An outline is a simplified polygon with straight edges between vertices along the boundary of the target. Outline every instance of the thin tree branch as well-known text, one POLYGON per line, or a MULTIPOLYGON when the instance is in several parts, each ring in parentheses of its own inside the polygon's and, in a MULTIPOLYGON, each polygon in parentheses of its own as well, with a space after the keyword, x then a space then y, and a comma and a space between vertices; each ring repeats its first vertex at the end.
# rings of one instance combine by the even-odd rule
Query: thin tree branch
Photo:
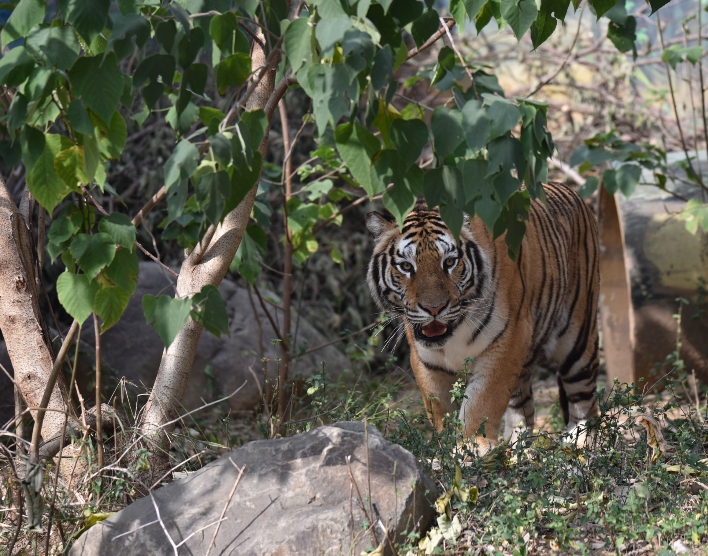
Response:
POLYGON ((75 335, 79 327, 78 321, 74 320, 58 353, 51 372, 46 384, 43 396, 37 411, 37 415, 35 425, 33 431, 30 460, 31 463, 37 463, 39 459, 39 446, 40 442, 42 425, 49 401, 58 377, 61 367, 75 335))
POLYGON ((131 222, 135 227, 139 226, 145 217, 166 195, 167 191, 165 186, 163 185, 151 198, 138 212, 133 218, 131 222))
POLYGON ((259 300, 259 302, 267 317, 276 335, 277 339, 286 344, 287 345, 286 341, 283 337, 281 333, 277 324, 272 317, 266 306, 263 298, 259 290, 254 283, 253 288, 259 300))
MULTIPOLYGON (((455 25, 454 19, 448 18, 447 22, 443 22, 443 27, 435 33, 422 45, 418 48, 410 49, 407 54, 406 61, 410 59, 419 54, 433 45, 455 25)), ((444 20, 446 18, 440 18, 444 20)))

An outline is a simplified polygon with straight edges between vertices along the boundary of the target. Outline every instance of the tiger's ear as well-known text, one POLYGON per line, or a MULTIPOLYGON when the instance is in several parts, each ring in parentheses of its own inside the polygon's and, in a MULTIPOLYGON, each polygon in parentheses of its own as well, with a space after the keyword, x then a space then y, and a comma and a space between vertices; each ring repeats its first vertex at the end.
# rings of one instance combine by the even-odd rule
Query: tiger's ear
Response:
POLYGON ((375 212, 369 212, 366 217, 366 225, 373 239, 376 239, 386 232, 396 227, 395 220, 390 219, 380 213, 373 211, 375 212))

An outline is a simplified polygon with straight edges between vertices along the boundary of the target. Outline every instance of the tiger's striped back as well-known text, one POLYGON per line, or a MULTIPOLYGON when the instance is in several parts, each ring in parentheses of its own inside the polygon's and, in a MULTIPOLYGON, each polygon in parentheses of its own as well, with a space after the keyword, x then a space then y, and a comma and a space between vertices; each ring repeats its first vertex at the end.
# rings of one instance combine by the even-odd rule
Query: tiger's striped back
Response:
POLYGON ((411 349, 411 366, 434 424, 441 429, 444 415, 456 410, 450 399, 450 390, 458 377, 466 377, 466 397, 458 411, 467 438, 474 437, 481 422, 486 421, 487 439, 477 438, 483 450, 496 442, 502 417, 506 411, 505 436, 533 424, 534 416, 531 371, 539 363, 557 370, 561 405, 568 429, 572 431, 596 412, 595 386, 598 369, 598 336, 596 316, 599 293, 598 237, 594 216, 577 194, 563 184, 551 183, 544 186, 548 204, 533 200, 524 238, 516 262, 509 259, 503 236, 495 240, 479 217, 464 224, 458 244, 437 212, 420 205, 408 216, 400 232, 395 223, 377 213, 369 213, 366 223, 376 241, 368 273, 368 282, 372 295, 382 309, 401 317, 411 349))

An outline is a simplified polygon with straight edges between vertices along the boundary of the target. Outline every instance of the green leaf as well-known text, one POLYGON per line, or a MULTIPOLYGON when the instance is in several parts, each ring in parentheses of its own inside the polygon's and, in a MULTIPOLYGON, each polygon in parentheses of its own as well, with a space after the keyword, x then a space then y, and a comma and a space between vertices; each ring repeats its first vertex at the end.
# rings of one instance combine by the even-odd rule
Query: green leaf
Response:
POLYGON ((631 50, 635 50, 636 32, 636 19, 630 15, 622 25, 612 22, 608 23, 608 29, 607 36, 620 52, 627 52, 631 50))
MULTIPOLYGON (((85 57, 80 58, 69 71, 73 92, 84 100, 86 106, 99 116, 105 122, 109 122, 118 105, 123 89, 123 75, 119 67, 116 55, 111 52, 105 56, 85 57)), ((98 0, 92 0, 91 4, 98 0)))
POLYGON ((70 316, 77 320, 81 326, 84 322, 93 311, 95 297, 100 287, 96 281, 90 279, 84 274, 77 275, 65 271, 58 278, 56 283, 58 299, 64 308, 70 316))
POLYGON ((474 21, 488 0, 463 0, 464 5, 468 16, 470 21, 474 21))
POLYGON ((383 198, 384 205, 396 219, 400 226, 415 205, 416 197, 403 181, 398 184, 394 184, 394 187, 384 193, 383 198))
POLYGON ((239 87, 247 80, 251 73, 251 57, 245 53, 238 52, 222 60, 216 67, 216 79, 220 94, 225 94, 227 88, 231 86, 239 87))
POLYGON ((149 21, 145 18, 138 14, 129 14, 115 20, 108 45, 108 49, 112 49, 117 55, 118 59, 122 59, 130 55, 134 52, 136 46, 141 50, 151 33, 151 27, 149 21))
POLYGON ((394 61, 390 46, 388 45, 377 52, 374 58, 374 62, 370 74, 372 87, 378 91, 388 83, 393 77, 393 65, 394 61))
POLYGON ((416 196, 412 189, 412 185, 406 174, 407 165, 395 150, 387 149, 382 151, 376 156, 372 170, 372 178, 380 183, 377 188, 380 192, 385 190, 389 184, 393 184, 392 188, 385 191, 383 198, 384 204, 397 220, 401 224, 415 204, 416 196))
POLYGON ((107 20, 110 7, 110 0, 59 0, 59 9, 64 19, 71 24, 87 43, 91 44, 94 40, 103 30, 107 20))
POLYGON ((431 120, 431 129, 433 136, 434 147, 437 154, 442 158, 446 158, 448 155, 453 153, 465 138, 465 134, 462 127, 462 113, 458 110, 452 110, 442 107, 437 107, 433 113, 431 120))
POLYGON ((424 197, 429 208, 432 209, 440 205, 443 201, 445 197, 445 193, 442 175, 442 168, 436 168, 428 171, 424 174, 423 187, 424 197))
POLYGON ((352 28, 345 33, 342 43, 342 54, 345 58, 345 63, 356 73, 360 73, 369 66, 373 60, 376 49, 370 35, 368 33, 352 28))
POLYGON ((652 14, 658 11, 660 8, 669 3, 670 0, 647 0, 650 5, 652 9, 652 14))
MULTIPOLYGON (((446 165, 442 166, 442 180, 445 193, 445 197, 449 204, 453 204, 462 210, 466 204, 466 199, 465 190, 463 184, 463 179, 461 171, 457 168, 446 165)), ((455 235, 459 238, 459 230, 455 235)))
POLYGON ((341 15, 334 18, 322 19, 315 27, 315 33, 317 40, 321 47, 324 54, 327 55, 332 51, 336 43, 341 42, 345 34, 352 26, 352 22, 349 16, 345 15, 341 15))
POLYGON ((199 152, 194 145, 187 140, 182 140, 177 145, 173 153, 164 165, 164 179, 165 185, 168 190, 176 183, 191 176, 197 170, 197 161, 199 157, 199 152))
MULTIPOLYGON (((618 0, 590 0, 590 4, 595 12, 598 22, 602 15, 603 15, 617 4, 618 0)), ((619 0, 623 5, 625 0, 619 0)))
POLYGON ((34 30, 26 39, 25 44, 28 52, 45 60, 58 69, 65 70, 70 68, 78 58, 80 51, 80 46, 74 30, 70 27, 66 26, 46 26, 34 30))
POLYGON ((259 0, 236 0, 235 3, 237 7, 243 9, 249 16, 253 17, 255 14, 259 6, 259 0))
POLYGON ((473 99, 466 102, 462 110, 462 125, 465 132, 468 147, 473 151, 478 151, 485 147, 490 137, 490 122, 491 116, 478 100, 473 99))
POLYGON ((423 148, 428 143, 429 139, 428 127, 422 120, 416 119, 407 120, 397 119, 393 121, 390 130, 390 136, 406 166, 409 167, 416 162, 423 148))
MULTIPOLYGON (((96 137, 86 136, 83 141, 84 167, 83 167, 89 183, 93 181, 99 171, 99 165, 105 175, 105 170, 101 162, 100 150, 96 137)), ((97 180, 102 192, 106 180, 97 180)))
POLYGON ((220 339, 222 333, 229 335, 229 319, 223 299, 217 288, 212 285, 206 285, 192 298, 192 310, 190 314, 195 321, 201 324, 210 332, 220 339))
POLYGON ((80 210, 71 204, 67 204, 56 218, 52 222, 48 235, 48 239, 57 245, 62 243, 72 237, 80 228, 83 221, 83 216, 80 210))
POLYGON ((455 239, 459 241, 460 234, 464 220, 464 213, 458 206, 449 204, 442 204, 440 207, 440 213, 443 220, 455 238, 455 239))
POLYGON ((73 239, 70 248, 70 252, 83 272, 90 278, 94 278, 98 272, 113 261, 116 251, 115 243, 110 235, 103 233, 91 234, 80 234, 73 239))
POLYGON ((117 323, 120 319, 128 305, 130 298, 130 294, 120 287, 114 286, 102 287, 96 294, 94 301, 94 312, 102 319, 101 333, 103 333, 117 323))
POLYGON ((557 26, 557 20, 548 12, 541 11, 538 17, 531 26, 531 33, 532 43, 535 49, 537 48, 542 44, 553 34, 557 26))
POLYGON ((225 214, 233 210, 257 183, 260 176, 262 160, 260 153, 256 151, 253 156, 250 170, 246 164, 234 164, 231 179, 231 192, 230 196, 227 200, 224 210, 225 214))
POLYGON ((311 42, 313 29, 308 22, 308 18, 303 17, 292 21, 285 32, 283 40, 283 47, 290 63, 294 74, 311 58, 311 42))
POLYGON ((613 195, 618 191, 619 185, 616 180, 616 170, 608 169, 603 172, 602 179, 602 185, 609 193, 613 195))
POLYGON ((623 164, 616 172, 615 177, 615 181, 619 189, 627 199, 631 196, 635 189, 641 176, 641 167, 633 164, 623 164))
POLYGON ((471 160, 466 160, 462 169, 463 177, 463 185, 465 192, 465 199, 466 209, 471 215, 475 212, 473 202, 482 197, 489 197, 491 192, 491 186, 485 177, 488 170, 488 161, 483 159, 473 159, 471 160))
POLYGON ((456 56, 453 50, 449 47, 446 46, 441 48, 438 54, 438 61, 435 67, 433 79, 431 81, 431 86, 434 85, 443 79, 447 74, 453 70, 456 62, 456 56))
POLYGON ((71 124, 75 131, 86 135, 93 136, 94 134, 94 127, 83 103, 80 99, 75 99, 70 103, 68 110, 68 116, 71 124))
POLYGON ((475 212, 482 220, 490 231, 493 230, 496 221, 501 213, 501 206, 495 201, 488 198, 479 200, 475 204, 475 212))
POLYGON ((323 64, 310 66, 307 75, 312 86, 312 94, 313 110, 319 135, 324 134, 328 124, 335 126, 342 117, 350 114, 352 100, 359 97, 358 81, 353 77, 345 64, 335 64, 331 66, 323 64))
POLYGON ((209 32, 214 41, 220 50, 227 55, 238 52, 249 53, 249 42, 243 32, 239 27, 239 23, 235 13, 228 11, 220 15, 213 17, 210 23, 209 32))
POLYGON ((703 46, 694 46, 692 47, 688 47, 685 52, 686 58, 690 63, 695 65, 697 63, 701 60, 703 52, 703 46))
POLYGON ((498 100, 492 103, 488 110, 488 114, 490 122, 490 127, 489 140, 493 140, 511 130, 519 123, 521 113, 518 107, 510 102, 505 100, 498 100))
POLYGON ((535 0, 501 0, 501 15, 508 23, 514 32, 516 38, 520 41, 523 36, 529 29, 536 18, 538 13, 538 9, 535 0))
POLYGON ((355 123, 345 123, 337 127, 334 133, 338 151, 352 175, 361 185, 371 198, 381 190, 376 190, 371 178, 371 171, 372 165, 371 158, 380 148, 380 142, 372 133, 365 128, 355 123))
MULTIPOLYGON (((211 126, 212 121, 216 120, 217 123, 221 122, 226 115, 220 110, 212 107, 203 106, 199 106, 199 116, 202 121, 207 127, 211 126)), ((211 139, 213 141, 213 135, 211 139)))
POLYGON ((700 226, 704 232, 708 232, 708 204, 704 204, 698 199, 690 199, 687 203, 683 211, 679 213, 678 217, 685 222, 685 227, 688 232, 695 235, 700 226))
POLYGON ((31 73, 35 66, 35 62, 27 53, 24 47, 19 46, 12 49, 0 59, 0 84, 4 84, 9 88, 15 87, 24 82, 31 73))
POLYGON ((231 184, 229 176, 226 171, 220 170, 220 171, 202 176, 196 187, 196 194, 198 202, 203 206, 205 215, 210 223, 215 225, 219 223, 223 214, 226 200, 230 194, 231 184))
POLYGON ((127 249, 120 249, 116 251, 113 261, 106 267, 105 272, 109 279, 126 291, 127 293, 132 295, 136 288, 138 279, 139 269, 139 264, 137 256, 134 252, 131 252, 127 249))
POLYGON ((101 154, 107 158, 119 159, 123 151, 127 137, 127 127, 125 121, 119 112, 115 111, 110 119, 108 126, 99 120, 94 122, 96 130, 98 133, 98 142, 101 154))
POLYGON ((136 237, 136 230, 130 219, 127 215, 120 213, 113 213, 107 217, 104 217, 99 223, 98 227, 99 231, 106 234, 111 237, 113 242, 117 245, 132 250, 134 246, 136 237))
MULTIPOLYGON (((200 49, 203 49, 205 38, 204 31, 199 27, 194 27, 189 31, 189 35, 185 34, 180 41, 178 47, 178 62, 181 67, 185 69, 189 67, 195 59, 200 49)), ((176 6, 179 4, 172 4, 172 6, 176 6)))
POLYGON ((51 215, 56 205, 71 191, 55 171, 54 160, 56 155, 62 150, 72 146, 71 141, 66 137, 58 135, 48 134, 45 137, 45 147, 43 153, 27 176, 27 186, 30 192, 47 211, 51 215))
POLYGON ((162 340, 166 348, 170 346, 176 336, 189 319, 191 308, 192 300, 188 298, 181 299, 177 299, 164 295, 156 297, 149 294, 143 296, 142 303, 145 317, 148 324, 152 324, 158 334, 162 340))
POLYGON ((311 229, 316 223, 319 217, 319 207, 313 203, 304 203, 297 199, 292 199, 288 204, 288 224, 293 234, 300 234, 311 229))
POLYGON ((155 37, 162 47, 168 54, 172 53, 177 32, 176 24, 174 20, 168 20, 159 23, 155 29, 155 37))
POLYGON ((17 39, 26 37, 31 29, 44 21, 45 13, 45 0, 20 0, 13 10, 3 28, 1 36, 3 50, 11 42, 17 39))
POLYGON ((240 121, 238 125, 241 134, 246 141, 250 141, 250 147, 252 151, 256 151, 259 147, 265 135, 269 125, 268 119, 265 113, 262 109, 247 111, 242 113, 240 121))
POLYGON ((246 231, 237 252, 231 265, 231 270, 237 270, 240 275, 252 286, 260 273, 261 267, 260 262, 260 258, 266 253, 267 243, 265 232, 258 226, 249 226, 246 231))
POLYGON ((438 12, 434 9, 428 9, 417 19, 413 22, 411 32, 417 47, 421 46, 437 31, 440 26, 440 22, 438 12))
POLYGON ((84 157, 83 148, 73 144, 71 147, 58 153, 54 159, 54 169, 67 186, 78 191, 78 184, 84 185, 88 185, 89 181, 84 165, 84 157))
POLYGON ((152 108, 165 91, 166 88, 170 88, 173 82, 176 65, 175 58, 171 55, 157 54, 144 59, 137 68, 133 77, 133 84, 136 89, 145 86, 149 80, 149 85, 143 89, 143 97, 148 108, 152 108))
POLYGON ((514 167, 518 176, 524 176, 526 172, 527 164, 520 141, 514 137, 504 136, 493 140, 488 146, 489 158, 488 171, 487 176, 496 175, 499 171, 509 173, 514 167))
POLYGON ((505 242, 507 246, 509 257, 515 262, 526 230, 526 226, 525 222, 528 218, 530 204, 530 200, 528 191, 519 191, 513 195, 509 202, 509 207, 506 213, 506 227, 505 242))
POLYGON ((20 137, 20 141, 22 153, 22 158, 26 169, 29 173, 43 154, 45 149, 45 134, 31 126, 25 125, 22 129, 20 137))
POLYGON ((578 194, 584 199, 588 198, 597 190, 599 179, 595 176, 589 176, 582 187, 578 190, 578 194))
POLYGON ((477 16, 475 20, 475 27, 478 34, 485 28, 491 20, 493 16, 493 12, 491 6, 494 0, 488 0, 483 6, 477 16))

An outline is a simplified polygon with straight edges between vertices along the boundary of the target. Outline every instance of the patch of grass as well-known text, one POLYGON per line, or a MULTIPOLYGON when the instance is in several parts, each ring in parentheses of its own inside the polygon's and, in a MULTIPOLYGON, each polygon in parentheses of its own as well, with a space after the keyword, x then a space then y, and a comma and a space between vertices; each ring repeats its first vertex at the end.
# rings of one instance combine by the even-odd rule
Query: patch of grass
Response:
POLYGON ((615 554, 633 553, 670 555, 680 547, 693 547, 697 552, 708 539, 708 428, 705 415, 678 399, 671 389, 649 400, 634 387, 615 383, 610 393, 601 392, 601 416, 591 424, 591 440, 584 449, 564 441, 562 434, 540 431, 525 435, 513 446, 503 445, 481 458, 468 457, 464 452, 453 455, 454 444, 462 439, 451 431, 427 437, 420 419, 401 414, 399 428, 391 437, 419 456, 424 464, 435 458, 441 467, 428 470, 448 492, 461 488, 477 487, 479 495, 475 503, 463 503, 453 497, 438 519, 438 527, 419 544, 414 542, 401 550, 405 554, 462 554, 475 553, 520 555, 553 552, 572 554, 615 554), (460 469, 459 481, 455 480, 455 469, 460 469), (452 528, 454 519, 461 526, 452 528))

